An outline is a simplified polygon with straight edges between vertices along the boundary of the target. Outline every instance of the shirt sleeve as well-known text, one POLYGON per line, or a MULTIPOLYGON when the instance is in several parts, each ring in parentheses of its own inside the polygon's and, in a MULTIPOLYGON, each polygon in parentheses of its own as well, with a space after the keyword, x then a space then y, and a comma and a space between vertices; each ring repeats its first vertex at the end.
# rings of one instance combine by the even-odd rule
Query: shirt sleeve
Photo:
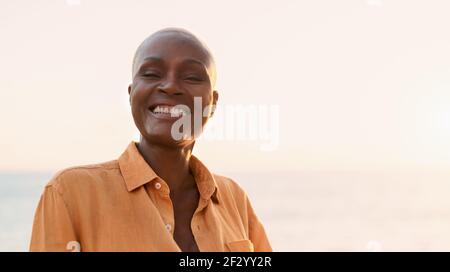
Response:
POLYGON ((252 206, 248 197, 246 197, 248 214, 249 234, 249 239, 252 241, 255 252, 272 252, 272 249, 264 228, 261 222, 257 216, 252 206))
POLYGON ((30 245, 30 251, 50 251, 54 252, 59 251, 80 251, 80 247, 77 241, 70 215, 62 196, 53 185, 48 185, 41 196, 35 215, 34 220, 31 240, 30 245))

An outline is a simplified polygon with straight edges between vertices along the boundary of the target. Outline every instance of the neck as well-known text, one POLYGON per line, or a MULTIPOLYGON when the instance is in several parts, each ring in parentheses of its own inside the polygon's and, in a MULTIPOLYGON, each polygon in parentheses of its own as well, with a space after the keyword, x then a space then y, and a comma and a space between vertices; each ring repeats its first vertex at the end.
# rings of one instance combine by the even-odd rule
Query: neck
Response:
POLYGON ((192 181, 189 165, 189 161, 191 156, 193 147, 195 142, 187 146, 179 147, 169 147, 160 145, 152 144, 147 141, 141 136, 140 142, 136 146, 145 160, 151 167, 159 177, 163 179, 168 185, 171 191, 181 191, 195 186, 195 181, 193 185, 188 181, 192 181))

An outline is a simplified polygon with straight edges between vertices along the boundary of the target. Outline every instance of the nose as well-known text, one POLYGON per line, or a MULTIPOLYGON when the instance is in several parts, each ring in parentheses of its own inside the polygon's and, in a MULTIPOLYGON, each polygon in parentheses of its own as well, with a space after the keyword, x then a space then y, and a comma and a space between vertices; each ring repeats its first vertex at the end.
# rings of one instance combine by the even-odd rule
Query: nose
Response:
POLYGON ((157 87, 158 91, 159 91, 168 95, 180 95, 183 93, 178 86, 176 78, 170 77, 168 77, 157 87))

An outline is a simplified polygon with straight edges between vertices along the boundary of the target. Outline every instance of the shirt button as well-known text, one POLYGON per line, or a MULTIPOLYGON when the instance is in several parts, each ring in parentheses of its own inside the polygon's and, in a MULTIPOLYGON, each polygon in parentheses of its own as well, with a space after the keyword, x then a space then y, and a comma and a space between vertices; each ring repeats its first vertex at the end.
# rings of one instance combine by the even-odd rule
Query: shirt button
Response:
POLYGON ((169 224, 166 224, 165 226, 166 230, 170 232, 172 228, 173 227, 169 224))
POLYGON ((161 187, 161 183, 157 182, 156 181, 155 185, 154 185, 157 190, 159 190, 161 187))

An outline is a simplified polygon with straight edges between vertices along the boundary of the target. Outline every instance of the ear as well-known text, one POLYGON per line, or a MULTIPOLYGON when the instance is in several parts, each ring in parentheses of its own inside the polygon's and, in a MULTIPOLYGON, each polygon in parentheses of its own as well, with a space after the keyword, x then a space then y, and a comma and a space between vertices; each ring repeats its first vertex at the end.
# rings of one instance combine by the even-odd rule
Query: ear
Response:
POLYGON ((211 118, 214 115, 215 109, 216 108, 219 96, 219 94, 216 89, 215 91, 214 89, 213 94, 213 101, 212 105, 213 105, 211 113, 211 118))
POLYGON ((130 106, 131 104, 131 95, 132 89, 132 85, 131 83, 128 87, 129 100, 130 106))

